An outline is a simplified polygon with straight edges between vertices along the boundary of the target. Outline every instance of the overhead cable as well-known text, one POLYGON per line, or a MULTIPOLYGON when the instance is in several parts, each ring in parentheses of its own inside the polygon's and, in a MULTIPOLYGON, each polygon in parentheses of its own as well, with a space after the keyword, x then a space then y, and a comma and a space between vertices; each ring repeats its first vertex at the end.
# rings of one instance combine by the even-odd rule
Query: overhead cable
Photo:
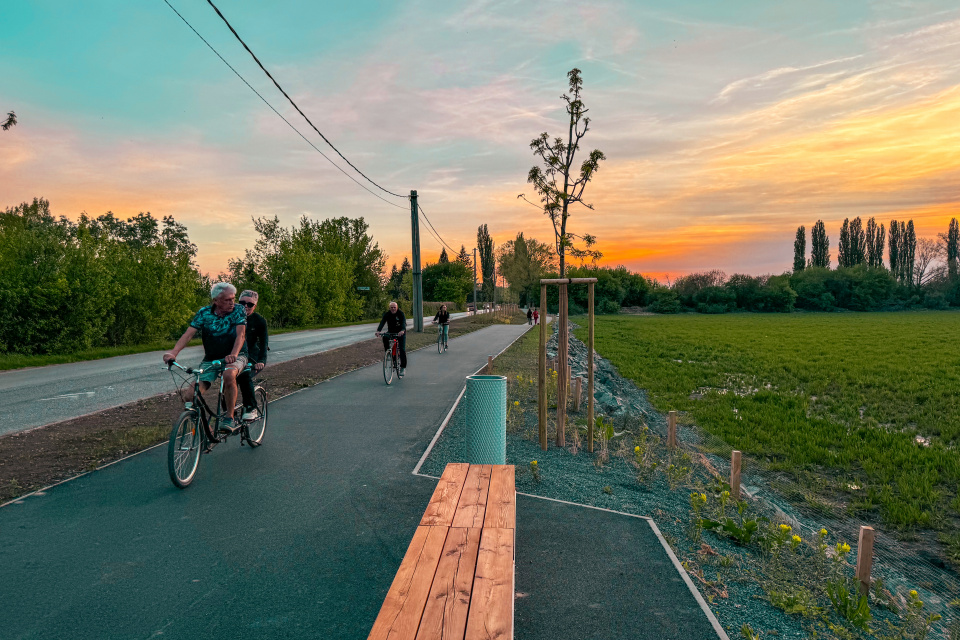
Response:
POLYGON ((177 15, 221 60, 225 65, 281 119, 309 145, 349 179, 368 192, 388 204, 397 208, 406 209, 405 206, 387 200, 361 183, 348 173, 308 139, 258 92, 208 41, 172 6, 168 0, 163 0, 177 15))
POLYGON ((449 249, 455 253, 458 251, 452 247, 447 243, 443 240, 439 233, 430 221, 426 214, 421 207, 418 202, 417 204, 419 211, 427 225, 432 229, 434 233, 443 246, 449 249))
POLYGON ((343 155, 324 135, 312 122, 274 78, 239 35, 222 13, 211 0, 207 0, 208 4, 211 6, 241 44, 252 57, 257 64, 270 79, 276 87, 287 99, 296 110, 325 142, 352 168, 364 178, 379 189, 395 197, 407 199, 409 196, 398 194, 388 190, 378 184, 362 172, 343 155))

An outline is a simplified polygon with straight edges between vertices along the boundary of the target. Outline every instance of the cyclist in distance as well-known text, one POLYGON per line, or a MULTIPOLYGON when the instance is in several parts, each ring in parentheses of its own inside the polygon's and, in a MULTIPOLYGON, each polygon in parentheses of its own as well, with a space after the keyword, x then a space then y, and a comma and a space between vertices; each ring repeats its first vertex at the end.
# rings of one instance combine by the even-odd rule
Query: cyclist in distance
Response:
MULTIPOLYGON (((398 344, 400 359, 400 367, 399 376, 403 377, 405 373, 405 369, 407 365, 407 358, 405 350, 405 337, 406 319, 404 313, 400 310, 396 302, 390 301, 388 311, 384 313, 375 334, 376 336, 381 337, 381 332, 384 326, 387 325, 387 333, 398 334, 398 344)), ((385 351, 390 348, 389 342, 387 336, 382 336, 385 351)))
POLYGON ((439 310, 433 319, 433 325, 438 323, 441 325, 443 332, 443 341, 445 345, 447 344, 449 335, 449 326, 450 316, 446 304, 442 304, 439 310))
MULTIPOLYGON (((235 304, 236 288, 229 283, 220 282, 213 285, 210 292, 211 304, 200 309, 191 321, 189 326, 171 351, 163 355, 163 362, 169 365, 196 334, 200 333, 204 349, 204 357, 198 368, 205 370, 200 377, 202 392, 206 391, 221 373, 211 367, 213 360, 221 360, 225 366, 222 373, 224 397, 227 407, 235 407, 237 397, 237 373, 245 368, 247 360, 245 333, 247 319, 243 306, 235 304)), ((231 416, 220 422, 220 429, 232 432, 237 429, 231 416)), ((187 407, 191 406, 194 399, 191 386, 186 392, 187 407)))
POLYGON ((268 335, 267 324, 264 318, 255 311, 258 301, 258 292, 250 290, 244 290, 240 295, 238 303, 244 307, 246 315, 246 344, 248 355, 248 361, 253 365, 251 371, 243 371, 236 377, 244 407, 241 419, 245 421, 256 420, 258 416, 253 379, 265 366, 267 357, 268 345, 268 335))

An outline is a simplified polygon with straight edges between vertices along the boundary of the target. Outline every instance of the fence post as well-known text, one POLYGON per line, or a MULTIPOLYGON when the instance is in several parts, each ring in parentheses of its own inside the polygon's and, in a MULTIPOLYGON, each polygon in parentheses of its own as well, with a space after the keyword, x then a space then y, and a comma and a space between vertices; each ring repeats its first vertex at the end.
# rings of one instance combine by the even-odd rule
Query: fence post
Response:
POLYGON ((487 374, 492 374, 493 372, 493 355, 488 355, 488 357, 486 371, 487 374))
POLYGON ((538 425, 540 445, 543 451, 547 451, 547 408, 546 385, 546 329, 547 317, 546 313, 547 293, 547 285, 541 283, 539 318, 539 347, 538 370, 538 425))
POLYGON ((731 457, 730 488, 731 497, 736 501, 740 500, 741 469, 741 451, 734 450, 731 457))
POLYGON ((676 448, 677 444, 676 428, 677 420, 677 413, 674 409, 668 412, 668 427, 667 444, 669 448, 676 448))
POLYGON ((870 574, 872 569, 875 532, 873 528, 869 526, 860 526, 857 554, 856 576, 860 583, 860 590, 862 594, 867 595, 871 584, 870 574))
POLYGON ((574 381, 573 388, 574 386, 574 411, 579 413, 581 405, 582 385, 583 377, 577 377, 574 381))

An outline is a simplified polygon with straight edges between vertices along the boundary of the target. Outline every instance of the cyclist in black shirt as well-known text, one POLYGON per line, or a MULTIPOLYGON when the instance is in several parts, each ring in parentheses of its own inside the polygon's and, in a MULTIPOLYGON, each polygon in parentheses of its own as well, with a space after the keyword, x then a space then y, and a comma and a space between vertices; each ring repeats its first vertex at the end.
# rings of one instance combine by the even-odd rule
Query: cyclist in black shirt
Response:
POLYGON ((268 333, 266 321, 262 316, 254 311, 258 302, 258 292, 250 290, 244 290, 240 296, 238 304, 244 307, 247 321, 246 326, 246 343, 249 361, 252 365, 252 371, 240 373, 237 377, 237 382, 242 398, 244 408, 242 418, 245 421, 258 419, 253 379, 265 366, 267 358, 268 344, 268 333))
MULTIPOLYGON (((399 376, 403 377, 405 373, 405 369, 407 365, 407 357, 405 351, 405 339, 406 319, 404 314, 399 308, 396 302, 391 301, 389 305, 389 310, 383 314, 375 335, 380 337, 382 328, 386 325, 388 333, 397 334, 400 359, 400 369, 399 376)), ((385 336, 382 337, 385 350, 389 348, 388 338, 385 336)))

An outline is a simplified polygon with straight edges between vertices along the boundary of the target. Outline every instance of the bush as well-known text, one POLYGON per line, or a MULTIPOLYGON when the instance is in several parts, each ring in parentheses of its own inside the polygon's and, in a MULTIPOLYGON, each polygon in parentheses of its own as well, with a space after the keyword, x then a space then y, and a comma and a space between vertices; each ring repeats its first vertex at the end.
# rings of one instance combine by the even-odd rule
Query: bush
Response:
POLYGON ((794 273, 790 278, 790 286, 796 293, 795 305, 799 308, 816 311, 821 311, 833 309, 835 305, 835 300, 832 294, 827 291, 826 282, 830 275, 830 269, 819 267, 810 267, 794 273))
POLYGON ((721 287, 727 279, 725 275, 722 271, 716 270, 706 272, 695 273, 680 277, 674 282, 673 289, 678 296, 681 303, 688 307, 696 307, 698 303, 696 299, 697 294, 710 287, 721 287))
POLYGON ((736 296, 734 292, 727 288, 720 286, 709 286, 702 289, 695 294, 693 298, 698 312, 703 313, 718 314, 730 312, 736 309, 736 296))
POLYGON ((618 314, 621 308, 619 304, 613 300, 607 299, 602 301, 598 308, 596 309, 597 313, 604 314, 618 314))
POLYGON ((733 293, 736 299, 736 306, 741 309, 746 310, 755 310, 762 285, 761 278, 742 274, 735 274, 723 285, 733 293))
POLYGON ((789 312, 793 310, 798 295, 790 286, 790 276, 785 274, 778 276, 771 276, 760 289, 755 299, 754 309, 763 312, 789 312))
POLYGON ((683 309, 677 292, 670 288, 664 287, 658 287, 653 289, 649 296, 650 303, 648 309, 655 313, 667 314, 678 313, 683 309))

